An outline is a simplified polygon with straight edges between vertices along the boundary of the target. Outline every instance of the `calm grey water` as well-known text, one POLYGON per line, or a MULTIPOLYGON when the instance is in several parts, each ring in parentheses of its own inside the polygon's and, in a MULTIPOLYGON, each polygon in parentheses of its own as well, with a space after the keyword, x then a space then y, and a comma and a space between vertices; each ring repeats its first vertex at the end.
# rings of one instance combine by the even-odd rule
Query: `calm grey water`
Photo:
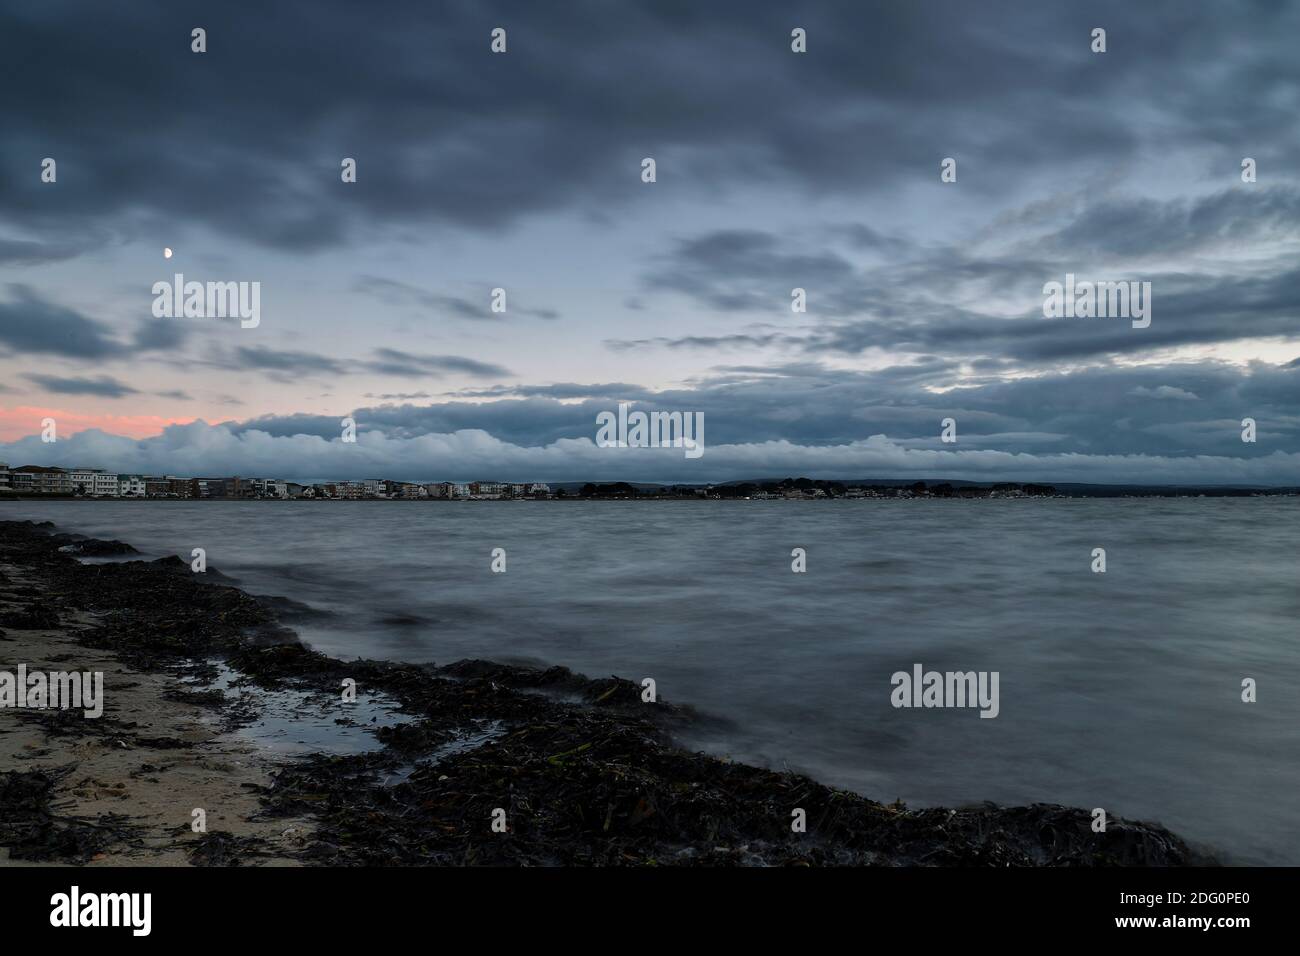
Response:
POLYGON ((52 520, 66 530, 126 540, 154 556, 206 548, 209 562, 252 592, 287 595, 329 613, 292 623, 310 644, 330 654, 444 662, 467 657, 563 664, 589 674, 655 678, 660 696, 717 716, 685 743, 738 759, 794 769, 882 800, 926 804, 1059 802, 1159 822, 1239 863, 1300 864, 1300 581, 1300 498, 1239 499, 761 502, 10 502, 0 516, 52 520), (975 710, 893 709, 889 676, 918 662, 937 670, 999 670, 1001 715, 981 720, 975 710), (1108 573, 1090 573, 1092 548, 1107 548, 1108 573), (1241 679, 1257 679, 1259 703, 1241 703, 1241 679), (793 547, 808 549, 808 573, 790 572, 793 547), (490 551, 507 549, 507 573, 490 573, 490 551))

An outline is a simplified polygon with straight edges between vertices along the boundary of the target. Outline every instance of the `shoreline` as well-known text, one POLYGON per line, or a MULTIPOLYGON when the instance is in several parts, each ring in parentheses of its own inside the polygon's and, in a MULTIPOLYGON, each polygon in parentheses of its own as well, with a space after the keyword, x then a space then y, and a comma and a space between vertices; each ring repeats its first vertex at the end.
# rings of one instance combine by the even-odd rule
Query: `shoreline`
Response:
POLYGON ((85 556, 130 556, 130 545, 57 532, 51 523, 0 521, 0 671, 18 665, 104 671, 105 713, 96 721, 74 712, 0 709, 0 862, 245 865, 747 865, 1172 866, 1216 863, 1158 825, 1112 818, 1105 833, 1092 833, 1089 811, 1052 805, 910 809, 823 786, 803 775, 759 768, 681 749, 673 731, 701 717, 669 702, 642 703, 640 686, 619 678, 591 679, 557 666, 540 670, 469 659, 444 666, 332 659, 303 645, 276 617, 276 599, 255 597, 224 582, 215 568, 196 576, 180 558, 83 563, 67 547, 85 556), (278 753, 243 736, 277 695, 294 695, 294 712, 313 712, 318 726, 373 727, 375 746, 361 751, 278 753), (192 809, 206 809, 207 833, 191 830, 192 809), (342 701, 344 681, 355 681, 358 703, 342 701), (806 832, 791 831, 796 808, 806 815, 806 832), (387 704, 378 711, 361 705, 380 696, 387 704))

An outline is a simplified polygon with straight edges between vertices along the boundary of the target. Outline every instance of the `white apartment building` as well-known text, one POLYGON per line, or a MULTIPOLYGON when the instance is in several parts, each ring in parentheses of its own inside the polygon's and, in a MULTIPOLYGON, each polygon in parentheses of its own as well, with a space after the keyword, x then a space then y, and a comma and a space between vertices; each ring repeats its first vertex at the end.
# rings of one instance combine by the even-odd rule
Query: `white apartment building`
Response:
POLYGON ((93 475, 92 489, 90 493, 95 496, 110 497, 116 497, 120 495, 119 475, 97 471, 93 475))
POLYGON ((118 494, 122 497, 146 497, 146 486, 143 477, 139 475, 118 475, 118 494))
POLYGON ((94 493, 94 484, 95 476, 101 472, 97 469, 73 469, 68 473, 73 492, 85 495, 90 495, 94 493))
POLYGON ((284 481, 267 479, 254 479, 252 482, 256 495, 260 497, 283 499, 288 497, 288 483, 284 481))

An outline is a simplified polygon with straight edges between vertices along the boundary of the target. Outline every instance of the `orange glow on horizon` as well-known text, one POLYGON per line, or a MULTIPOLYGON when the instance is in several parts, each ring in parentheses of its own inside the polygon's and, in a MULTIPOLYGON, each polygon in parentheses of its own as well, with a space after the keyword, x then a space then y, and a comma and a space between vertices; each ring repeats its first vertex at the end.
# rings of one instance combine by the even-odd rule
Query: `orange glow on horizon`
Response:
POLYGON ((107 433, 138 439, 156 436, 168 425, 195 422, 195 417, 180 418, 152 415, 113 415, 77 413, 59 409, 34 406, 19 406, 12 408, 0 407, 0 441, 14 441, 24 437, 41 435, 43 418, 55 419, 58 438, 62 439, 91 428, 97 428, 107 433))

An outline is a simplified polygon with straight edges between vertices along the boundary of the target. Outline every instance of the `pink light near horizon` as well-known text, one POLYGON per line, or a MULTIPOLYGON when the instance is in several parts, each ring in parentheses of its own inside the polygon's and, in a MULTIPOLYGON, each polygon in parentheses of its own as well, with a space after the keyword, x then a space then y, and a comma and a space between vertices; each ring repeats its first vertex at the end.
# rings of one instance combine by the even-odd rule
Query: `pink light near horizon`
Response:
POLYGON ((86 414, 59 409, 34 406, 18 406, 13 408, 0 407, 0 441, 13 441, 30 436, 40 436, 42 429, 41 420, 52 417, 56 423, 58 437, 62 439, 88 429, 97 428, 108 433, 138 439, 159 435, 166 426, 174 424, 187 424, 196 420, 194 417, 180 418, 152 415, 120 415, 86 414))

